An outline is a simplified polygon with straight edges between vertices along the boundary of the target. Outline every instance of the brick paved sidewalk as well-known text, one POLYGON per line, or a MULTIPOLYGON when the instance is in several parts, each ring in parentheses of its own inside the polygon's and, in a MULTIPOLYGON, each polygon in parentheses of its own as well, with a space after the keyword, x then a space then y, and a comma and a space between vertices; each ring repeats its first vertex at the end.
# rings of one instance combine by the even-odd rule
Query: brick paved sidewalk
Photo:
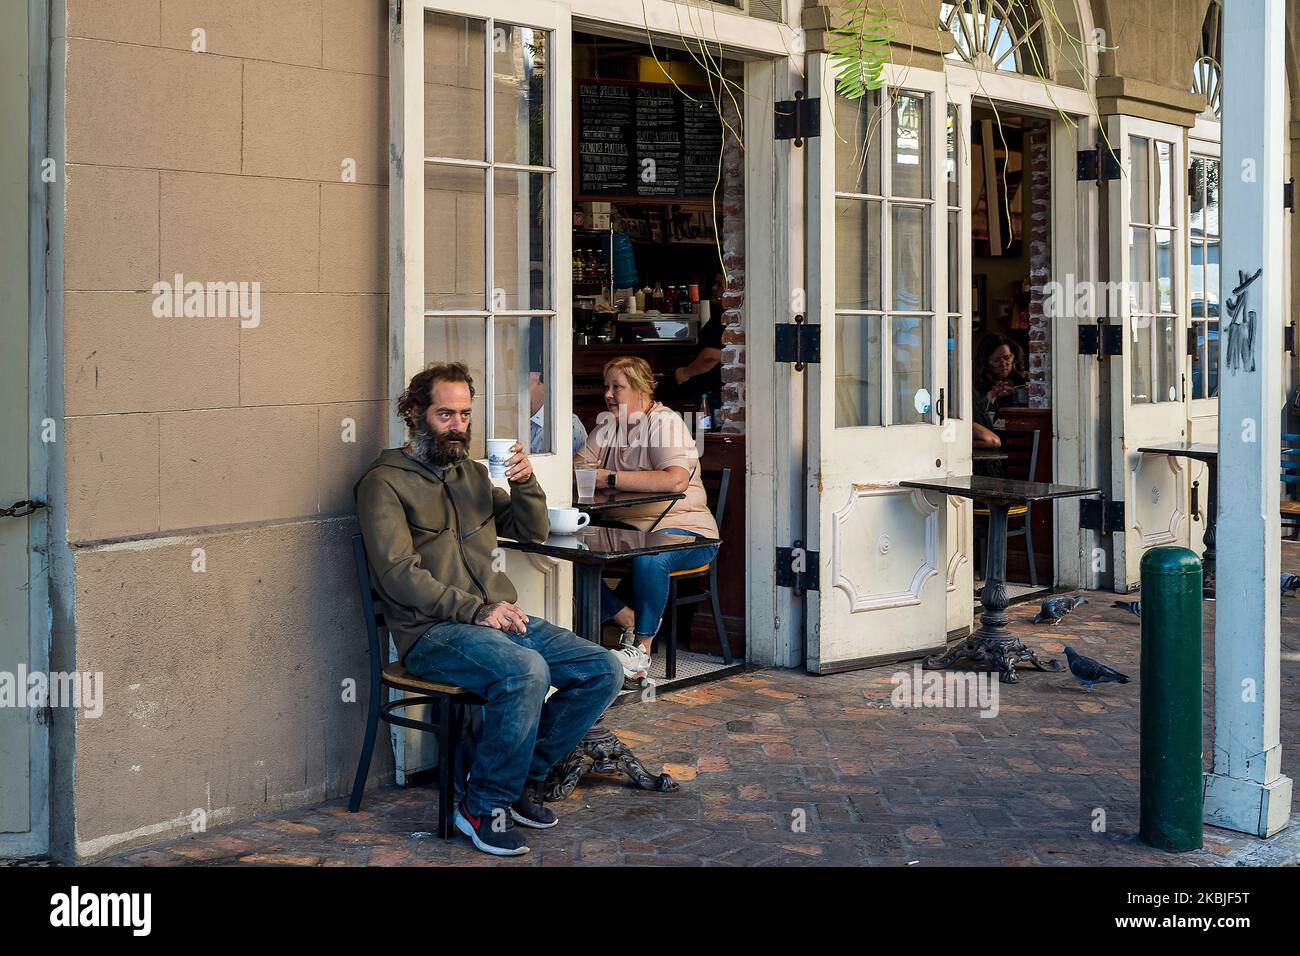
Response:
MULTIPOLYGON (((999 716, 982 719, 974 709, 896 709, 890 704, 891 676, 911 663, 824 677, 786 670, 759 670, 612 710, 604 721, 655 771, 661 765, 683 784, 680 792, 666 795, 633 790, 623 781, 587 777, 568 801, 552 805, 562 822, 553 831, 526 831, 533 853, 503 862, 476 852, 462 836, 443 842, 434 835, 437 793, 432 788, 384 788, 368 793, 363 813, 348 814, 342 800, 136 849, 101 862, 116 865, 190 864, 413 865, 673 864, 687 865, 956 864, 1215 865, 1293 859, 1300 853, 1298 826, 1267 842, 1208 827, 1204 851, 1167 855, 1138 843, 1139 622, 1110 604, 1116 596, 1101 592, 1054 629, 1030 624, 1035 605, 1012 607, 1013 628, 1039 652, 1058 657, 1065 642, 1133 676, 1130 685, 1104 685, 1089 693, 1066 675, 1028 671, 1019 685, 1001 687, 999 716), (1105 833, 1092 831, 1097 808, 1105 812, 1105 833)), ((1282 734, 1284 772, 1295 779, 1300 748, 1300 600, 1283 601, 1282 734)), ((1211 749, 1213 672, 1212 603, 1206 603, 1206 753, 1211 749)), ((1300 547, 1284 544, 1284 565, 1300 566, 1300 547)))

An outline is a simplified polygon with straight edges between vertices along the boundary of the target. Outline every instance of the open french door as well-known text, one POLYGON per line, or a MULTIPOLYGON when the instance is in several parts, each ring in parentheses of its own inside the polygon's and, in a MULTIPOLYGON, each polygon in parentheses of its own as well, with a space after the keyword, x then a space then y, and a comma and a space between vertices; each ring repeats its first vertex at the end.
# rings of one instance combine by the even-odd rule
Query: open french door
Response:
MULTIPOLYGON (((809 466, 806 492, 810 550, 816 554, 820 590, 809 592, 808 670, 828 673, 942 648, 947 631, 949 503, 899 486, 899 480, 940 477, 969 466, 970 427, 945 419, 948 401, 949 278, 946 266, 948 215, 946 160, 947 103, 943 75, 915 69, 890 74, 890 85, 853 102, 836 95, 825 55, 809 57, 809 93, 821 110, 821 136, 809 140, 808 312, 821 331, 820 364, 809 365, 809 466)), ((958 322, 960 336, 968 336, 968 312, 958 322)))
POLYGON ((1140 560, 1146 549, 1159 545, 1188 543, 1188 480, 1186 460, 1167 455, 1139 453, 1141 447, 1185 439, 1188 420, 1188 386, 1185 373, 1187 310, 1186 160, 1183 128, 1127 116, 1114 116, 1107 125, 1111 148, 1119 153, 1122 175, 1109 185, 1110 275, 1120 294, 1108 296, 1111 302, 1118 301, 1123 340, 1122 353, 1111 358, 1111 500, 1124 503, 1124 527, 1113 537, 1114 589, 1120 592, 1132 591, 1140 585, 1140 560))
MULTIPOLYGON (((570 7, 551 0, 407 0, 390 4, 390 211, 389 394, 394 400, 413 374, 435 361, 462 361, 469 365, 476 384, 470 454, 483 460, 486 438, 517 438, 529 449, 534 471, 553 505, 568 505, 572 488, 571 288, 571 231, 571 66, 570 7), (540 384, 544 394, 541 433, 533 428, 530 397, 540 384)), ((546 559, 509 553, 506 569, 517 586, 521 606, 563 625, 571 617, 571 571, 546 559)), ((399 784, 434 761, 430 736, 393 728, 399 784)), ((404 426, 393 416, 389 444, 405 442, 404 426)))

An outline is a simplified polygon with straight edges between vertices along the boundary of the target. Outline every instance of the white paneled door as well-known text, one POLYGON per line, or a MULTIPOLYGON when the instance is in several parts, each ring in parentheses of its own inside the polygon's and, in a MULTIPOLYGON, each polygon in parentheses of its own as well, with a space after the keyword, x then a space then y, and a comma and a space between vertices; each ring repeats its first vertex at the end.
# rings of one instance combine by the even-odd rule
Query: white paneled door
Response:
POLYGON ((1189 508, 1187 460, 1171 456, 1138 452, 1141 447, 1184 440, 1187 434, 1189 387, 1185 369, 1188 300, 1185 271, 1188 243, 1185 132, 1179 127, 1119 115, 1110 119, 1108 131, 1111 147, 1119 153, 1123 175, 1109 184, 1110 273, 1119 293, 1108 297, 1121 314, 1110 319, 1122 324, 1122 354, 1111 357, 1111 410, 1112 432, 1110 499, 1124 502, 1124 529, 1114 535, 1114 589, 1122 592, 1136 589, 1140 583, 1140 559, 1148 547, 1188 543, 1189 508))
POLYGON ((822 674, 944 646, 947 630, 950 569, 949 527, 961 514, 943 499, 898 487, 898 481, 969 473, 970 428, 946 415, 953 396, 949 380, 949 342, 955 342, 954 374, 962 365, 969 335, 968 293, 958 265, 956 302, 950 292, 948 228, 954 206, 960 223, 961 195, 950 195, 947 167, 948 98, 942 75, 913 69, 890 76, 891 84, 854 102, 837 96, 825 56, 810 56, 809 95, 819 101, 822 136, 809 140, 808 320, 821 326, 821 364, 809 365, 808 549, 818 555, 819 591, 809 592, 808 670, 822 674))
MULTIPOLYGON (((569 5, 543 0, 409 0, 390 6, 390 215, 389 392, 394 400, 414 373, 431 363, 457 361, 468 364, 476 384, 470 454, 484 460, 486 438, 518 438, 529 450, 534 470, 552 505, 570 504, 572 475, 571 310, 571 269, 569 210, 571 206, 571 50, 569 5)), ((570 570, 545 559, 510 553, 506 569, 519 590, 521 607, 567 626, 570 570)), ((428 735, 393 729, 399 783, 436 760, 428 735)), ((405 441, 404 427, 392 417, 390 445, 405 441)))

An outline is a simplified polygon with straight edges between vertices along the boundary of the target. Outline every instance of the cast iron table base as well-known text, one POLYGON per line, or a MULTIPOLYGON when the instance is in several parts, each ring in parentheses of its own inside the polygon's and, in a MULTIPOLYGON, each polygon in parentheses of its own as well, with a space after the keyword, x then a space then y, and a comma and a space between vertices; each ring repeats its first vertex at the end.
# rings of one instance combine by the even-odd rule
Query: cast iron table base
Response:
POLYGON ((656 776, 647 771, 642 763, 611 731, 593 726, 570 755, 552 767, 544 784, 544 799, 550 802, 564 800, 573 792, 582 776, 588 773, 604 774, 618 772, 625 773, 638 788, 664 793, 676 791, 680 787, 668 773, 661 773, 656 776))

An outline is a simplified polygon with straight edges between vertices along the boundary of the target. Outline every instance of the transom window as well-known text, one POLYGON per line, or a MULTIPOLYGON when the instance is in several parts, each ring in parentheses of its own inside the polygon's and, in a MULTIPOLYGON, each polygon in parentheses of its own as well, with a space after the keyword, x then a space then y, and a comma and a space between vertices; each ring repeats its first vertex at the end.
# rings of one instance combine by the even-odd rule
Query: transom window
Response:
POLYGON ((835 99, 835 242, 836 427, 848 427, 927 423, 933 420, 931 396, 935 310, 931 292, 932 266, 930 246, 935 214, 934 184, 931 172, 929 93, 890 90, 885 96, 874 90, 860 100, 835 99))
POLYGON ((963 0, 957 3, 944 2, 941 6, 940 26, 954 37, 957 47, 947 54, 948 58, 964 61, 979 69, 1044 76, 1046 71, 1042 55, 1043 45, 1039 42, 1044 20, 1033 0, 963 0))
POLYGON ((1203 23, 1197 58, 1193 66, 1192 91, 1204 95, 1207 100, 1207 110, 1216 118, 1221 118, 1222 52, 1222 5, 1220 0, 1212 0, 1203 23))

